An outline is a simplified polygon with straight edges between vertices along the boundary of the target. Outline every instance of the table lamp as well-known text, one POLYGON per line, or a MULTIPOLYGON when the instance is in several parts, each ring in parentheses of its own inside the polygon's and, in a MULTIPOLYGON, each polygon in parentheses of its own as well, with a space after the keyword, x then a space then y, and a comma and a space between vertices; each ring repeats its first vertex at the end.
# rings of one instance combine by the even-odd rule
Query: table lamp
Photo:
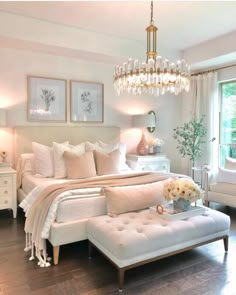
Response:
POLYGON ((6 110, 4 109, 0 109, 0 127, 6 127, 6 110))
MULTIPOLYGON (((6 110, 4 109, 0 109, 0 127, 6 127, 6 110)), ((6 151, 0 149, 0 157, 2 158, 2 162, 0 164, 1 166, 6 163, 6 158, 8 154, 6 151)))
POLYGON ((145 132, 145 128, 150 127, 155 127, 156 125, 155 115, 153 111, 152 113, 148 114, 145 114, 133 115, 133 127, 140 128, 142 128, 142 136, 140 141, 138 145, 136 150, 138 155, 148 155, 149 151, 149 148, 148 143, 146 139, 145 132))

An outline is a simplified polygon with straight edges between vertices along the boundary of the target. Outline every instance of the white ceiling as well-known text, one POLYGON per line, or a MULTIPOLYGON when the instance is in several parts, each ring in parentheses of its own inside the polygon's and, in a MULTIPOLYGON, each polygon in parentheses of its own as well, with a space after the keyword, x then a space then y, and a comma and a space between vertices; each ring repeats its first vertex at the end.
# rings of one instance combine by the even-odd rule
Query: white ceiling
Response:
MULTIPOLYGON (((116 36, 117 37, 133 39, 142 41, 146 39, 145 29, 149 23, 150 19, 150 1, 135 1, 131 2, 121 1, 101 1, 91 2, 87 1, 81 2, 35 2, 31 1, 19 2, 0 2, 0 10, 61 24, 77 27, 87 30, 116 36)), ((166 44, 161 46, 173 50, 182 50, 211 39, 236 30, 236 2, 232 1, 164 1, 154 2, 154 20, 159 29, 158 34, 159 41, 166 44)))

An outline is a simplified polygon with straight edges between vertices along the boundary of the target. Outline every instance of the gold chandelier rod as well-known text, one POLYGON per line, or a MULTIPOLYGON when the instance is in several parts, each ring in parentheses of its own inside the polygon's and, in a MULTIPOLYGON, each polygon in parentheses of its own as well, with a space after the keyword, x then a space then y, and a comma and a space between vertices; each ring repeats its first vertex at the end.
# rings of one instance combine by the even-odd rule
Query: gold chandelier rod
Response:
POLYGON ((154 25, 153 16, 153 1, 151 1, 151 10, 150 25, 146 28, 147 34, 147 50, 146 54, 147 58, 147 63, 148 61, 148 59, 153 58, 151 59, 155 59, 157 55, 156 45, 157 41, 156 34, 158 30, 158 28, 154 25))
POLYGON ((153 1, 151 1, 151 17, 150 24, 153 24, 153 1))

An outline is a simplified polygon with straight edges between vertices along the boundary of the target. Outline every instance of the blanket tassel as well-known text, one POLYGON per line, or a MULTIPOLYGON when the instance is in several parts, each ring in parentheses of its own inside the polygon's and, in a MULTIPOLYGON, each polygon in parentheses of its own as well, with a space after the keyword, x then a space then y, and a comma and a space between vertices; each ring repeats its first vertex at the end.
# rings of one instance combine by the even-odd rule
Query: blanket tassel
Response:
POLYGON ((47 255, 45 250, 40 250, 37 249, 36 252, 36 257, 37 257, 39 261, 38 260, 38 265, 41 267, 49 267, 50 265, 49 261, 48 263, 47 260, 47 255), (41 253, 43 251, 42 255, 41 253))
POLYGON ((24 251, 26 252, 30 250, 31 248, 30 234, 28 233, 26 233, 25 236, 25 246, 24 251))

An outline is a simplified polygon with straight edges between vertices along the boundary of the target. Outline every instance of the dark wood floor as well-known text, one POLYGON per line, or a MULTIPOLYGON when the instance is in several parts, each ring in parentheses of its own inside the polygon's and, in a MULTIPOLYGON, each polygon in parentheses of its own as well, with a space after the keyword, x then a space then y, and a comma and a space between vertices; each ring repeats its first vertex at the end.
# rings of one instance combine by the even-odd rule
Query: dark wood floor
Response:
MULTIPOLYGON (((0 295, 25 295, 29 294, 38 295, 96 295, 117 294, 117 273, 115 268, 100 254, 96 253, 90 262, 87 258, 87 242, 81 242, 61 247, 61 258, 58 266, 54 266, 47 268, 39 268, 35 262, 28 262, 28 254, 23 252, 24 246, 24 234, 23 230, 24 218, 22 212, 18 212, 18 216, 16 220, 12 220, 12 212, 3 209, 0 213, 0 295)), ((232 224, 229 245, 229 250, 228 254, 224 254, 223 242, 219 241, 205 246, 134 269, 127 271, 125 281, 125 288, 123 294, 136 295, 142 294, 149 295, 173 295, 177 294, 190 295, 215 295, 219 294, 232 295, 236 295, 236 209, 230 208, 216 208, 230 215, 232 224)))

